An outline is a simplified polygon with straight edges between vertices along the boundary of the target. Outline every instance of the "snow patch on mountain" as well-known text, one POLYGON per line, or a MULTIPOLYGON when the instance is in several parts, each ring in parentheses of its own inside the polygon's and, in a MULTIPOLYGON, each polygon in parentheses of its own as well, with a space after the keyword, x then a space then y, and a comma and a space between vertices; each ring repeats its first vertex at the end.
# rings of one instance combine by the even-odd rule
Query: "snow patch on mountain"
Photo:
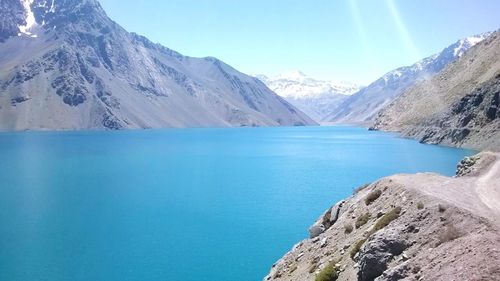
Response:
POLYGON ((34 0, 21 0, 21 2, 23 6, 25 11, 26 17, 25 22, 27 23, 24 25, 20 25, 19 28, 20 34, 19 32, 18 36, 26 35, 35 38, 38 36, 36 34, 31 33, 32 28, 36 25, 36 20, 33 12, 31 8, 31 4, 32 5, 34 0))
POLYGON ((487 32, 482 34, 470 37, 460 40, 454 50, 454 56, 459 57, 460 57, 469 49, 475 45, 479 43, 492 34, 491 32, 487 32))
POLYGON ((55 11, 55 2, 54 1, 56 0, 52 0, 51 2, 51 6, 49 10, 50 13, 54 13, 55 11))

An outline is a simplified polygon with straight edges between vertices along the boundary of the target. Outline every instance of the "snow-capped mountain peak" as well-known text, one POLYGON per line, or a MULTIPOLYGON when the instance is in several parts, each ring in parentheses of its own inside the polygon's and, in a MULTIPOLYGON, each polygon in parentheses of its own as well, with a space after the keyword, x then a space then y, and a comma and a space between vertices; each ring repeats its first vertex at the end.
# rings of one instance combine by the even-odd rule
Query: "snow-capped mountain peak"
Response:
POLYGON ((475 45, 479 43, 492 34, 491 32, 486 32, 488 33, 485 33, 470 37, 460 40, 456 43, 456 47, 454 49, 454 56, 459 57, 460 57, 468 50, 475 45))
POLYGON ((462 39, 449 46, 443 50, 441 52, 423 59, 420 61, 410 66, 401 67, 386 74, 382 77, 385 84, 390 84, 399 81, 400 77, 404 76, 405 77, 418 75, 422 72, 430 73, 434 73, 438 72, 451 62, 456 60, 463 56, 467 51, 491 35, 492 31, 484 33, 462 39))
POLYGON ((387 73, 379 79, 345 100, 345 102, 339 106, 340 110, 337 112, 333 112, 321 121, 349 124, 370 124, 377 116, 380 111, 407 89, 419 81, 431 78, 452 63, 458 60, 468 51, 477 44, 493 34, 492 32, 486 32, 481 34, 465 38, 457 41, 436 54, 423 59, 412 65, 398 68, 387 73))
POLYGON ((303 111, 315 120, 319 121, 328 114, 336 110, 337 106, 345 99, 356 92, 360 89, 359 85, 350 82, 328 81, 315 79, 308 76, 300 71, 288 71, 272 77, 261 75, 254 75, 259 79, 265 83, 272 90, 303 111))
POLYGON ((337 95, 350 95, 358 91, 360 87, 353 83, 342 81, 328 81, 315 79, 308 76, 302 72, 297 70, 295 71, 288 71, 271 77, 264 75, 256 75, 256 77, 263 81, 271 89, 281 96, 287 98, 313 98, 337 95))

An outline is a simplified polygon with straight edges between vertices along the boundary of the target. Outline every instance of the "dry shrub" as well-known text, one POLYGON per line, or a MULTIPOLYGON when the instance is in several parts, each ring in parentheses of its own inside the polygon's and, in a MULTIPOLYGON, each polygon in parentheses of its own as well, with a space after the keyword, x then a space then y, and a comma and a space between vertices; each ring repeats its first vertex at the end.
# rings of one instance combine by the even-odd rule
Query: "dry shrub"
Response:
POLYGON ((353 228, 352 224, 349 223, 349 224, 344 225, 345 232, 346 234, 350 234, 353 230, 353 228))
POLYGON ((374 233, 379 230, 385 227, 391 223, 394 220, 398 218, 401 212, 401 207, 397 207, 382 216, 375 224, 372 230, 371 229, 371 233, 374 233))
POLYGON ((355 259, 354 258, 366 241, 368 239, 363 239, 359 241, 353 246, 353 247, 350 252, 350 255, 351 259, 355 259))
POLYGON ((452 224, 450 224, 446 226, 445 229, 438 234, 438 241, 436 246, 438 246, 444 243, 452 241, 460 237, 461 235, 457 228, 452 224))
POLYGON ((424 204, 422 202, 418 202, 417 204, 417 208, 420 210, 424 209, 424 204))
POLYGON ((365 199, 365 204, 368 205, 369 205, 379 198, 381 196, 382 192, 381 190, 374 190, 370 192, 365 199))
POLYGON ((316 276, 315 281, 334 281, 338 279, 338 274, 337 269, 334 263, 332 263, 334 262, 330 263, 322 269, 320 273, 316 276))
POLYGON ((367 213, 360 215, 357 219, 355 223, 356 228, 359 228, 364 225, 368 222, 371 216, 370 213, 367 213))

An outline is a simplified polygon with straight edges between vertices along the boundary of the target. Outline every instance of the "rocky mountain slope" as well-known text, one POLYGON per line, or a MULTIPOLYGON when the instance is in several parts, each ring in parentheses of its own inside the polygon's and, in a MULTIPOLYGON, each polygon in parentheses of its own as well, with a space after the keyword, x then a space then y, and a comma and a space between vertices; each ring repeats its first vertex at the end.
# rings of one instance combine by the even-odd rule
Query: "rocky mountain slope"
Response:
POLYGON ((405 136, 415 138, 425 143, 439 144, 479 149, 500 150, 500 32, 496 32, 487 39, 473 48, 460 59, 449 66, 432 79, 417 84, 409 89, 381 112, 372 129, 399 131, 405 136))
POLYGON ((338 110, 338 106, 352 94, 358 91, 360 87, 356 84, 347 82, 327 81, 318 80, 310 77, 299 71, 294 71, 281 74, 274 77, 270 77, 263 75, 255 76, 262 81, 272 90, 305 113, 316 121, 320 121, 327 115, 338 110))
POLYGON ((321 121, 327 122, 364 125, 371 125, 380 111, 409 87, 419 81, 428 79, 462 56, 468 50, 473 46, 488 37, 491 33, 485 33, 460 40, 446 48, 440 53, 424 59, 411 66, 401 67, 386 74, 382 77, 365 88, 362 89, 347 99, 338 106, 338 110, 332 112, 321 121))
POLYGON ((315 280, 319 281, 342 280, 492 280, 500 280, 500 180, 500 154, 484 152, 476 156, 465 159, 458 165, 457 176, 452 178, 430 173, 399 175, 388 177, 360 188, 352 197, 338 203, 326 211, 310 229, 310 238, 299 243, 273 266, 268 276, 263 280, 315 280))
POLYGON ((104 11, 96 0, 0 0, 0 130, 50 129, 104 129, 227 126, 256 126, 311 125, 315 122, 270 90, 259 80, 241 73, 216 58, 197 58, 187 57, 138 35, 128 32, 108 18, 104 11))

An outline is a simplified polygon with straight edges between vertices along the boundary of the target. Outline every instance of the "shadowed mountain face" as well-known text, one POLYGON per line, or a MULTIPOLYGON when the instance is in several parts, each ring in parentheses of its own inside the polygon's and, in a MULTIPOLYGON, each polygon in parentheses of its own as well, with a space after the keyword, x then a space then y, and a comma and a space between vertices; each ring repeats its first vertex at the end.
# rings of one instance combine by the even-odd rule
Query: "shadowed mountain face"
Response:
POLYGON ((347 99, 336 108, 339 108, 321 121, 338 123, 367 125, 371 125, 381 110, 406 90, 417 82, 429 79, 442 70, 448 65, 455 61, 476 44, 488 37, 492 33, 485 33, 476 36, 470 37, 460 40, 444 49, 442 52, 424 59, 411 66, 403 67, 399 68, 388 73, 365 88, 362 89, 347 99))
POLYGON ((9 37, 17 35, 19 31, 19 26, 26 25, 25 18, 25 12, 22 3, 18 0, 2 0, 0 3, 0 42, 2 42, 9 37))
POLYGON ((98 2, 94 0, 0 0, 0 41, 0 130, 46 129, 107 129, 140 128, 228 126, 312 125, 316 123, 271 91, 259 80, 241 73, 215 58, 191 58, 154 43, 143 37, 126 31, 108 18, 98 2))

